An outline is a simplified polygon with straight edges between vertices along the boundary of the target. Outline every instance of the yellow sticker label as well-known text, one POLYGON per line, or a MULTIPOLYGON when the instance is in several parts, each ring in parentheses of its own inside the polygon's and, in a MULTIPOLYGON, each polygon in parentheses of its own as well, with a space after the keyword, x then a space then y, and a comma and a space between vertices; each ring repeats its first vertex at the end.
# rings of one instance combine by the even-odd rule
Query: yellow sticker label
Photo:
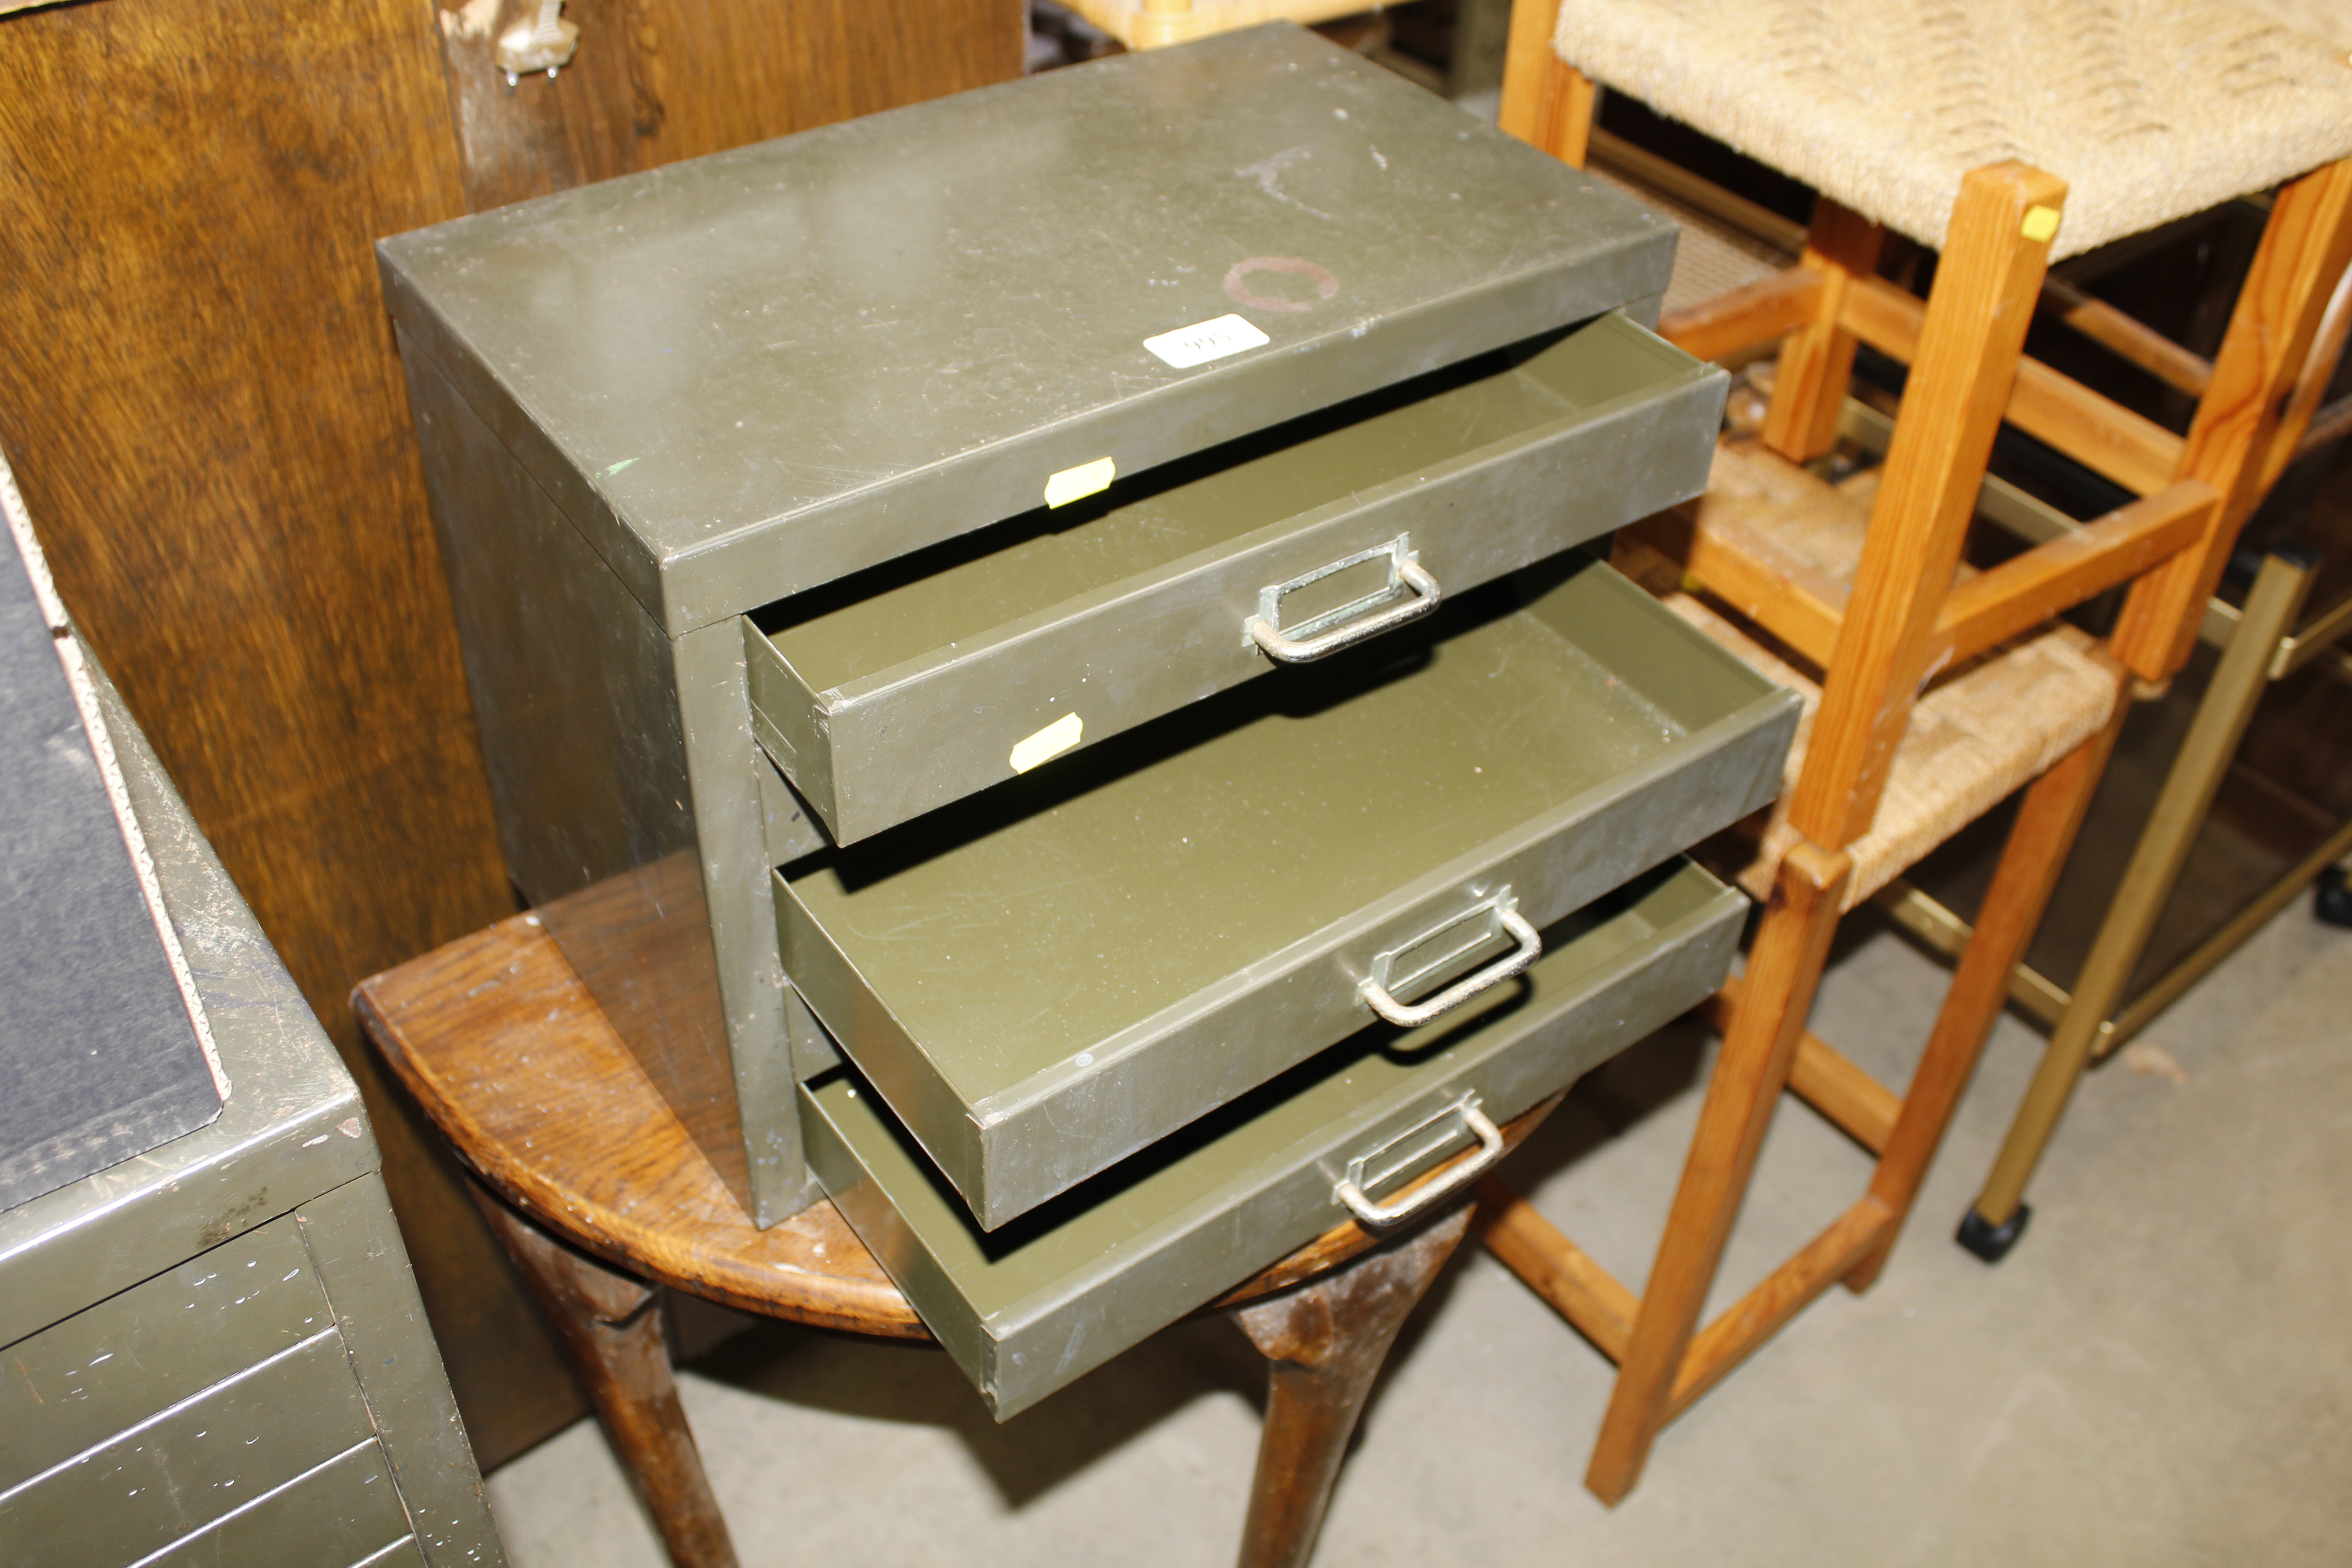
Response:
POLYGON ((1077 713, 1072 711, 1013 745, 1010 754, 1010 764, 1015 773, 1024 773, 1079 744, 1083 731, 1083 721, 1077 713))
POLYGON ((2030 208, 2023 220, 2021 226, 2022 237, 2031 242, 2044 243, 2053 237, 2060 226, 2061 216, 2058 209, 2050 206, 2038 205, 2030 208))
POLYGON ((1110 485, 1117 474, 1115 460, 1108 456, 1092 462, 1058 472, 1050 477, 1045 487, 1044 498, 1047 507, 1058 507, 1103 490, 1110 485))

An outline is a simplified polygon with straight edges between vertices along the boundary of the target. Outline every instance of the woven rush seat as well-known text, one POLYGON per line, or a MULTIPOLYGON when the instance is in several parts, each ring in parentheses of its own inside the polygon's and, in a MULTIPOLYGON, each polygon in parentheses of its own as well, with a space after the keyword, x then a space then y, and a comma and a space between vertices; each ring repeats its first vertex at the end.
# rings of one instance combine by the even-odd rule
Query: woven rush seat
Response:
MULTIPOLYGON (((1950 837, 2040 775, 2105 726, 2119 695, 2114 669, 2086 634, 2063 624, 1981 658, 1930 688, 1915 707, 1871 830, 1846 847, 1855 866, 1842 903, 1847 910, 1864 901, 1950 837)), ((1760 900, 1769 896, 1782 858, 1801 837, 1789 820, 1789 806, 1822 698, 1819 684, 1696 597, 1677 592, 1665 598, 1668 606, 1765 676, 1797 691, 1804 706, 1785 771, 1783 793, 1771 807, 1700 847, 1699 857, 1760 900)))
POLYGON ((1771 244, 1722 222, 1710 214, 1655 186, 1618 171, 1594 166, 1586 171, 1596 180, 1646 205, 1678 225, 1681 228, 1674 266, 1662 306, 1665 312, 1678 311, 1768 279, 1789 266, 1794 258, 1771 244))
MULTIPOLYGON (((1852 590, 1866 535, 1879 470, 1868 469, 1840 486, 1832 486, 1751 437, 1727 437, 1718 444, 1706 494, 1677 510, 1700 539, 1807 588, 1830 604, 1842 604, 1852 590)), ((1732 606, 1751 619, 1762 620, 1759 606, 1735 603, 1732 606)), ((1710 582, 1710 590, 1727 599, 1725 585, 1710 582)))
POLYGON ((2249 7, 2210 0, 1571 0, 1561 5, 1554 42, 1559 59, 1928 247, 1941 248, 1963 174, 2010 159, 2058 174, 2069 185, 2063 226, 2050 248, 2053 261, 2205 209, 2352 154, 2352 73, 2338 46, 2249 7))

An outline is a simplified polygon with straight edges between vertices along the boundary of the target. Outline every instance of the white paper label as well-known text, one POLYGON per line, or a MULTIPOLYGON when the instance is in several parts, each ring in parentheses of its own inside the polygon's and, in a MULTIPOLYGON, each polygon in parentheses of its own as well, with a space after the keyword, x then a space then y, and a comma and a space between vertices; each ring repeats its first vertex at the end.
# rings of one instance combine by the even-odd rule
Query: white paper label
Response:
POLYGON ((1044 499, 1048 508, 1056 508, 1107 489, 1118 475, 1114 458, 1107 457, 1050 476, 1044 489, 1044 499))
POLYGON ((1024 773, 1079 744, 1084 725, 1078 713, 1071 712, 1022 741, 1012 749, 1009 763, 1015 773, 1024 773))
POLYGON ((1247 320, 1234 313, 1147 339, 1142 346, 1174 369, 1190 368, 1270 342, 1268 336, 1247 320))

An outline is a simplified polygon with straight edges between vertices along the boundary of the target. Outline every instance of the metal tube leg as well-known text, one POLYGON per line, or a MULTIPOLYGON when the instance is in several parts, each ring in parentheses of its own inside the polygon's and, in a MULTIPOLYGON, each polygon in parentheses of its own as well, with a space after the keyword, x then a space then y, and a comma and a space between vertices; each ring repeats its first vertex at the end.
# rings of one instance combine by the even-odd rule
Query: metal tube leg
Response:
POLYGON ((1961 1224, 1961 1244, 1991 1262, 2004 1256, 2020 1233, 2022 1193, 2157 923, 2268 679, 2277 644, 2291 628, 2312 583, 2313 568, 2282 554, 2268 556, 2091 950, 2084 969, 1979 1195, 1961 1224))
POLYGON ((2314 917, 2325 924, 2352 928, 2352 865, 2338 863, 2321 873, 2315 889, 2313 910, 2314 917))
POLYGON ((1902 1109, 1873 1178, 1870 1194, 1893 1212, 1884 1240, 1845 1277, 1845 1285, 1857 1293, 1874 1284, 1906 1219, 2008 994, 2010 978, 2038 926, 2121 731, 2129 701, 2119 690, 2114 715, 2103 728, 2049 769, 2031 785, 1933 1030, 1902 1101, 1902 1109))
POLYGON ((564 1342, 605 1431, 677 1568, 738 1568, 738 1560, 677 1396, 653 1288, 565 1247, 475 1183, 469 1182, 473 1195, 564 1342))
POLYGON ((1231 1317, 1269 1362, 1269 1397, 1240 1556, 1241 1568, 1304 1568, 1311 1555, 1344 1453, 1380 1368, 1400 1328, 1466 1233, 1471 1209, 1467 1204, 1407 1238, 1377 1249, 1292 1291, 1233 1311, 1231 1317))

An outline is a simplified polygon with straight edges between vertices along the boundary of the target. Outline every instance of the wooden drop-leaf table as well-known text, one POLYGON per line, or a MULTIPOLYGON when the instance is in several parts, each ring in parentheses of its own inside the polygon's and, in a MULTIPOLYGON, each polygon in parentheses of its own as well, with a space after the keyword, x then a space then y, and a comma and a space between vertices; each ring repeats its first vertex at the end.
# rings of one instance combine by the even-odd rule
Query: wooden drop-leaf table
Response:
MULTIPOLYGON (((738 1562, 679 1403, 656 1303, 665 1286, 751 1312, 820 1328, 911 1342, 931 1338, 912 1308, 832 1205, 823 1202, 766 1231, 755 1227, 642 1069, 534 915, 512 918, 362 983, 352 1002, 370 1038, 476 1178, 475 1196, 562 1336, 614 1448, 671 1555, 680 1568, 730 1568, 738 1562)), ((1350 1222, 1328 1232, 1201 1310, 1226 1311, 1270 1363, 1268 1402, 1239 1560, 1244 1568, 1294 1568, 1308 1560, 1342 1455, 1390 1343, 1465 1234, 1470 1209, 1459 1202, 1399 1234, 1374 1235, 1350 1222)), ((1559 1102, 1555 1096, 1504 1127, 1515 1144, 1559 1102)), ((1413 1184, 1441 1180, 1465 1152, 1413 1184)))

